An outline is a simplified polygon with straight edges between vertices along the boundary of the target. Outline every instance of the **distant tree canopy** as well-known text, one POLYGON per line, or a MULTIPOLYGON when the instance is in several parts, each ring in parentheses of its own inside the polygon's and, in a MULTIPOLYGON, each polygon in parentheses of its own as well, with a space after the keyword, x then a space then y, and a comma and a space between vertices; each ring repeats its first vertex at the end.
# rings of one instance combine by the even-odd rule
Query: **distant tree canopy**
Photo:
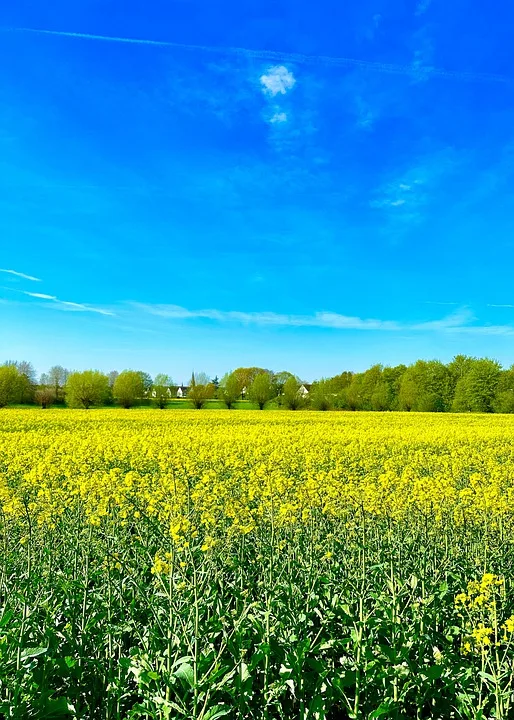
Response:
POLYGON ((335 395, 333 392, 333 388, 329 380, 325 379, 320 379, 312 384, 310 392, 310 403, 314 410, 327 411, 334 408, 335 401, 335 395))
POLYGON ((58 402, 61 400, 61 393, 63 393, 69 373, 70 372, 60 365, 52 366, 46 375, 47 380, 47 384, 53 388, 55 401, 58 402))
POLYGON ((15 364, 10 363, 0 366, 0 408, 5 407, 10 404, 15 403, 19 398, 23 381, 22 377, 15 364))
POLYGON ((247 391, 250 386, 257 375, 263 373, 268 373, 272 375, 271 371, 262 368, 256 367, 250 367, 246 368, 243 367, 235 369, 232 373, 237 379, 240 387, 240 392, 247 391))
POLYGON ((167 402, 170 397, 170 387, 173 381, 167 374, 160 373, 155 376, 152 391, 152 395, 155 403, 158 408, 163 409, 166 407, 167 402))
POLYGON ((94 406, 104 404, 109 394, 109 380, 106 375, 96 370, 87 370, 80 372, 73 372, 68 376, 66 384, 66 402, 71 407, 88 409, 94 406))
MULTIPOLYGON (((307 407, 317 410, 447 412, 514 413, 514 365, 505 370, 495 359, 456 355, 447 365, 438 360, 418 360, 410 365, 385 366, 376 364, 361 372, 344 371, 336 375, 316 380, 310 385, 288 371, 273 372, 256 366, 239 368, 211 381, 205 372, 194 372, 188 387, 182 388, 186 401, 199 410, 215 397, 228 408, 240 407, 237 401, 245 399, 262 409, 271 402, 281 407, 295 410, 307 407)), ((9 361, 0 366, 0 407, 20 403, 36 403, 43 407, 64 401, 71 407, 89 407, 116 402, 125 407, 132 407, 141 400, 164 409, 176 390, 169 375, 157 374, 154 380, 144 371, 112 371, 108 375, 92 370, 71 373, 60 365, 55 365, 36 382, 36 374, 30 362, 9 361)))
POLYGON ((248 389, 247 396, 250 401, 258 405, 259 409, 263 410, 267 403, 277 395, 277 389, 270 372, 261 372, 255 375, 248 389))
POLYGON ((191 378, 189 390, 186 398, 192 403, 194 408, 199 410, 203 408, 207 402, 209 400, 213 398, 215 393, 215 387, 213 383, 208 382, 208 378, 205 373, 199 373, 195 376, 194 372, 191 378), (197 377, 202 380, 201 384, 197 382, 197 377))
POLYGON ((143 371, 137 371, 141 379, 143 386, 143 392, 141 396, 148 393, 151 389, 153 385, 153 381, 151 375, 143 371))
POLYGON ((142 398, 147 391, 144 376, 140 371, 125 370, 118 375, 114 382, 112 390, 114 398, 121 406, 127 409, 133 406, 137 400, 142 398))
POLYGON ((286 381, 283 386, 281 397, 281 404, 286 408, 290 410, 296 410, 301 408, 307 403, 301 392, 301 384, 298 378, 291 376, 286 381))
POLYGON ((217 397, 225 404, 228 409, 232 409, 237 401, 240 397, 242 391, 240 378, 233 372, 225 374, 220 382, 217 391, 217 397))

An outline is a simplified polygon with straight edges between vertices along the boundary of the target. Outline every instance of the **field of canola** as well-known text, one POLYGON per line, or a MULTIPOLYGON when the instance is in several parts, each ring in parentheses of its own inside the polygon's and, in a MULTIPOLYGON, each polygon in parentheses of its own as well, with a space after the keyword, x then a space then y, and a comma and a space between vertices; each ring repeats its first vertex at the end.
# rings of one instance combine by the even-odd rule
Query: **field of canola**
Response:
POLYGON ((181 413, 148 411, 2 410, 0 414, 0 714, 1 718, 185 718, 194 720, 396 718, 512 718, 514 658, 514 416, 356 413, 185 411, 181 413))

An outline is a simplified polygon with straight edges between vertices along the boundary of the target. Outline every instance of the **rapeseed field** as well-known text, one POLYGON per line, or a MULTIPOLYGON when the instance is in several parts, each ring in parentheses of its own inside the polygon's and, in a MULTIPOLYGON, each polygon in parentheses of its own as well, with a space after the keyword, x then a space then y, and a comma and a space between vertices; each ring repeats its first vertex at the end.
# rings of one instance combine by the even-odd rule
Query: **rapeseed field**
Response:
POLYGON ((191 718, 199 720, 235 719, 514 718, 513 676, 514 670, 514 416, 441 414, 188 411, 177 413, 140 410, 7 410, 0 414, 0 716, 8 718, 191 718))

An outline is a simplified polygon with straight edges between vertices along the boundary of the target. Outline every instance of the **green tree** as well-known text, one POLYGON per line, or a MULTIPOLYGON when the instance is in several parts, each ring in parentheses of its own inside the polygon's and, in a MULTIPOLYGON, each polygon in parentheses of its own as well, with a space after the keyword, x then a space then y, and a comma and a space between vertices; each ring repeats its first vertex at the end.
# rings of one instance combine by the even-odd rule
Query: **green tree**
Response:
POLYGON ((19 398, 21 385, 23 381, 17 368, 13 363, 1 365, 0 368, 0 408, 16 402, 19 398))
POLYGON ((264 371, 259 373, 255 376, 248 389, 248 399, 252 402, 258 405, 259 409, 263 410, 267 403, 276 396, 276 388, 271 375, 269 372, 264 371))
POLYGON ((133 407, 136 401, 144 396, 146 392, 146 387, 141 372, 137 371, 123 370, 116 379, 112 389, 115 400, 123 407, 127 409, 133 407))
POLYGON ((259 374, 265 372, 271 374, 271 371, 262 368, 256 367, 250 367, 246 368, 242 367, 234 370, 232 374, 237 378, 241 389, 240 391, 242 398, 246 392, 247 392, 255 377, 259 374))
MULTIPOLYGON (((241 390, 240 381, 237 376, 233 372, 224 375, 219 384, 217 394, 219 399, 225 404, 228 409, 233 409, 235 402, 240 398, 241 390)), ((215 388, 214 382, 213 384, 215 388)))
POLYGON ((53 386, 55 402, 59 402, 62 400, 64 387, 65 387, 69 371, 59 365, 51 367, 46 376, 47 384, 53 386))
POLYGON ((281 398, 281 404, 290 410, 296 410, 305 406, 306 402, 300 391, 301 384, 297 378, 293 376, 287 379, 283 387, 283 390, 281 398))
POLYGON ((33 403, 34 397, 34 393, 37 386, 35 370, 30 362, 26 361, 10 361, 5 364, 15 366, 19 374, 19 379, 17 391, 17 395, 14 402, 25 404, 33 403))
POLYGON ((35 401, 43 410, 51 406, 55 399, 54 388, 49 385, 40 385, 35 392, 35 401))
POLYGON ((448 367, 436 360, 427 361, 419 360, 406 369, 401 378, 399 394, 399 401, 400 409, 424 412, 442 412, 448 410, 451 402, 451 377, 448 367))
MULTIPOLYGON (((137 371, 140 376, 143 386, 143 392, 140 397, 146 396, 151 390, 153 385, 153 381, 151 376, 147 373, 143 371, 137 371)), ((114 383, 113 386, 114 389, 114 383)))
MULTIPOLYGON (((212 383, 197 383, 194 372, 191 379, 187 397, 192 403, 195 409, 201 409, 204 407, 208 400, 214 398, 215 388, 212 383)), ((203 380, 205 380, 203 372, 198 376, 203 380)))
POLYGON ((312 384, 310 391, 310 399, 311 405, 315 410, 322 411, 326 411, 331 410, 334 406, 334 400, 335 394, 333 391, 333 387, 330 380, 322 378, 312 384))
POLYGON ((337 375, 332 377, 327 380, 333 392, 337 394, 346 389, 350 386, 354 373, 350 371, 345 371, 337 375))
POLYGON ((288 371, 280 371, 280 372, 272 374, 272 379, 275 387, 275 391, 277 396, 282 394, 284 385, 289 378, 294 378, 294 375, 288 371))
POLYGON ((364 409, 363 394, 363 373, 357 373, 352 376, 350 384, 340 392, 339 403, 341 407, 345 407, 352 411, 364 409))
POLYGON ((173 383, 172 379, 167 374, 160 373, 155 376, 152 391, 152 395, 156 406, 160 409, 164 409, 170 397, 170 387, 173 383))
POLYGON ((501 366, 497 361, 486 358, 472 359, 467 371, 461 376, 456 385, 452 410, 459 412, 493 412, 497 392, 501 376, 501 366))
POLYGON ((514 413, 514 365, 507 370, 501 372, 494 400, 493 401, 493 408, 494 412, 503 413, 514 413))
POLYGON ((393 367, 385 367, 382 372, 382 381, 387 387, 388 407, 384 409, 392 410, 399 410, 399 392, 403 375, 407 369, 405 365, 401 364, 393 367))
POLYGON ((104 374, 96 370, 87 370, 80 372, 72 372, 68 377, 66 384, 66 402, 71 407, 76 407, 88 409, 93 406, 100 405, 104 402, 109 393, 108 377, 104 374))

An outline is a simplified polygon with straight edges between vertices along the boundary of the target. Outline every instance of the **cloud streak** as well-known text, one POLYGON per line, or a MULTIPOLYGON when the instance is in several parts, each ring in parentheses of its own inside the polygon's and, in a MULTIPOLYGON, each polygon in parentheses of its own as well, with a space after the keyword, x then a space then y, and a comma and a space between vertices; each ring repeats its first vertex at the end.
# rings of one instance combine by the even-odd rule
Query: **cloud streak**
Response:
MULTIPOLYGON (((364 60, 343 56, 337 57, 331 56, 311 55, 235 47, 222 47, 187 44, 138 38, 134 38, 42 29, 17 27, 15 28, 0 28, 0 32, 28 33, 116 43, 161 47, 247 57, 280 63, 288 62, 292 63, 321 65, 335 67, 356 67, 381 73, 410 76, 415 76, 419 73, 419 69, 412 65, 404 65, 364 60)), ((514 78, 505 75, 451 70, 431 66, 423 69, 424 77, 439 77, 468 82, 480 82, 514 84, 514 78)))
POLYGON ((115 313, 101 308, 81 303, 61 300, 55 296, 43 293, 38 293, 26 291, 21 291, 23 294, 32 298, 48 301, 54 304, 64 310, 83 312, 90 312, 106 316, 115 316, 115 313))
POLYGON ((37 282, 41 282, 41 279, 36 277, 10 269, 0 269, 1 274, 2 273, 8 274, 27 280, 37 282))
POLYGON ((370 319, 344 315, 327 311, 316 312, 312 315, 300 315, 265 312, 224 311, 216 309, 191 310, 178 305, 131 303, 132 307, 143 313, 171 320, 208 320, 220 323, 234 323, 265 327, 306 327, 342 330, 381 331, 394 332, 403 331, 426 332, 476 332, 480 334, 514 334, 514 326, 479 326, 470 324, 475 320, 473 313, 467 308, 462 308, 440 319, 418 323, 407 323, 391 320, 370 319))

